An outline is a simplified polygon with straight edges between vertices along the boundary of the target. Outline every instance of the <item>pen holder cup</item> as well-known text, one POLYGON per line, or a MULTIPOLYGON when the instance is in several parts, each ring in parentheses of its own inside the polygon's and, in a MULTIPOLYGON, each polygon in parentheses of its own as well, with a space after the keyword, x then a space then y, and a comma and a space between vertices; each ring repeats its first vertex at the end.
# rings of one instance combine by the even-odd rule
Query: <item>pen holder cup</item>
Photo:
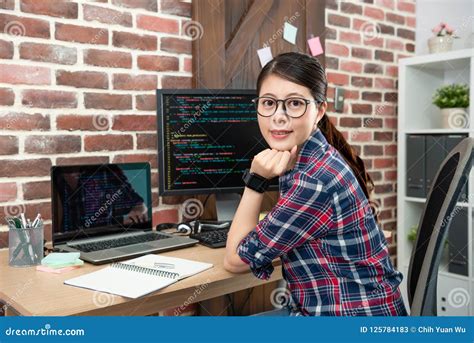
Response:
POLYGON ((41 261, 44 256, 44 241, 43 243, 44 235, 43 225, 41 222, 36 228, 17 228, 9 224, 9 265, 13 267, 26 267, 40 265, 41 261))

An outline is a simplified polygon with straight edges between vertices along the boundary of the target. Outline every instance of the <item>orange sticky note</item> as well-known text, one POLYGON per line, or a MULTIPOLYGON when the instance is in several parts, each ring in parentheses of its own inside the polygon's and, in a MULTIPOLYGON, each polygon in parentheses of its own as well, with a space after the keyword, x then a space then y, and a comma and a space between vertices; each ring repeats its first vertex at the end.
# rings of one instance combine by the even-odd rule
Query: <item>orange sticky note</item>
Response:
POLYGON ((320 39, 319 37, 315 37, 308 40, 308 44, 312 55, 315 56, 317 56, 324 53, 323 49, 321 45, 320 39))

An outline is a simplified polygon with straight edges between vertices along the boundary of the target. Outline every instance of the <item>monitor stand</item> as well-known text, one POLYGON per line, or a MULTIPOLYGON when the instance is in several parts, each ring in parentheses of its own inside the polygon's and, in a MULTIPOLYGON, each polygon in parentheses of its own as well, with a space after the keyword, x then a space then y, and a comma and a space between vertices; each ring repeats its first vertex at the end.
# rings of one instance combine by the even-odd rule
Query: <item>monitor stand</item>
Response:
POLYGON ((241 195, 237 193, 229 193, 225 194, 216 194, 216 203, 217 221, 232 221, 233 219, 241 199, 241 195))

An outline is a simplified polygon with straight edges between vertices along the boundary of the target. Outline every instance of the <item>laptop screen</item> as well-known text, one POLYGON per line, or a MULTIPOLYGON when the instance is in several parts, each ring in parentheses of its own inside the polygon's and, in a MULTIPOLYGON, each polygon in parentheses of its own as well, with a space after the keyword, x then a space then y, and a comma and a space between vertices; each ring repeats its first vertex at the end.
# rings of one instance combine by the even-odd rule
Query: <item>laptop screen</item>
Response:
POLYGON ((124 233, 133 230, 152 230, 152 213, 150 175, 150 165, 146 163, 123 163, 121 164, 85 165, 71 166, 56 166, 52 168, 51 180, 52 184, 52 214, 53 244, 59 244, 72 240, 116 233, 124 233))

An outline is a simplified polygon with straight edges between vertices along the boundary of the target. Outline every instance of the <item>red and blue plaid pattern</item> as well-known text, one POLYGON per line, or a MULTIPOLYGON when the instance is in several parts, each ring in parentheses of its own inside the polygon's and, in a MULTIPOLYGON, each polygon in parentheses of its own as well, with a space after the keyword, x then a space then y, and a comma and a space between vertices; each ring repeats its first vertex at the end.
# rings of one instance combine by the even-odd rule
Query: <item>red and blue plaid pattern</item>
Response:
POLYGON ((330 315, 334 316, 395 315, 407 315, 399 289, 403 274, 395 270, 390 260, 385 237, 377 225, 371 207, 351 168, 336 149, 328 143, 322 132, 318 128, 303 145, 294 169, 279 177, 280 195, 277 205, 239 244, 238 253, 242 260, 247 263, 258 278, 268 279, 273 271, 272 260, 280 256, 284 276, 291 294, 292 315, 330 315))

